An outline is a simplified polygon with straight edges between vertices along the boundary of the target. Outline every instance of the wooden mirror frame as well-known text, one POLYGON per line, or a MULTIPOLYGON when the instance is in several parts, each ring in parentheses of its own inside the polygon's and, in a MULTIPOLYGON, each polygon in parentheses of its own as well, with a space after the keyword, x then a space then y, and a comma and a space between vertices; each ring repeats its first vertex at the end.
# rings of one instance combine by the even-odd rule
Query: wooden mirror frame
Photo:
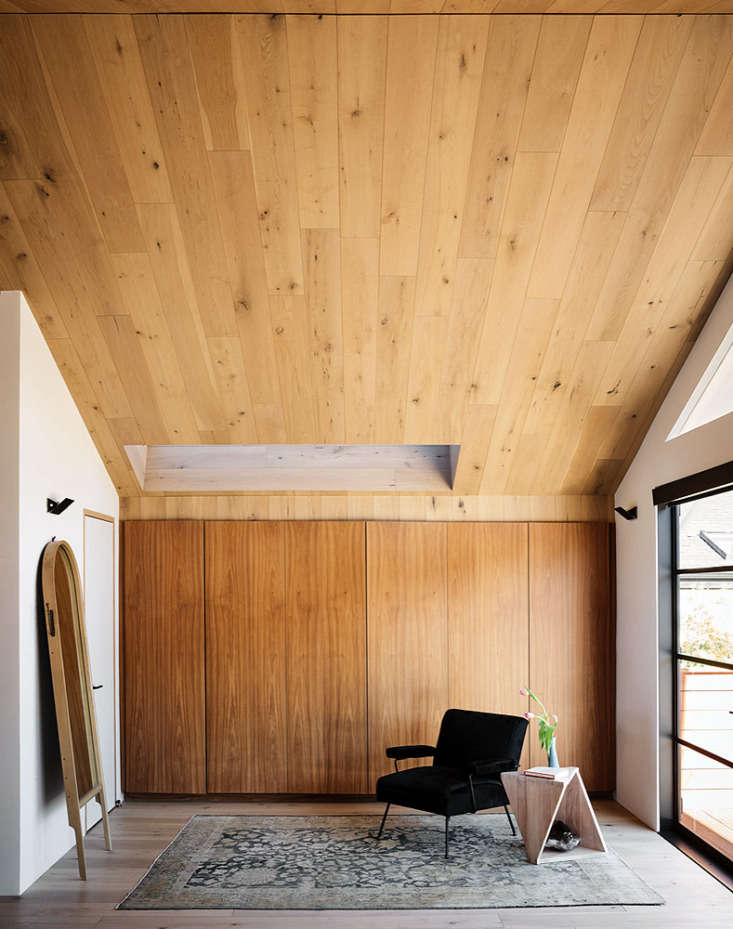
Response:
POLYGON ((81 581, 77 564, 72 548, 67 541, 51 541, 44 549, 42 559, 42 582, 44 609, 64 784, 69 824, 75 832, 80 879, 86 880, 86 867, 81 810, 91 800, 95 798, 101 807, 106 849, 112 850, 102 769, 85 624, 81 581), (68 592, 58 583, 58 570, 64 571, 68 592))

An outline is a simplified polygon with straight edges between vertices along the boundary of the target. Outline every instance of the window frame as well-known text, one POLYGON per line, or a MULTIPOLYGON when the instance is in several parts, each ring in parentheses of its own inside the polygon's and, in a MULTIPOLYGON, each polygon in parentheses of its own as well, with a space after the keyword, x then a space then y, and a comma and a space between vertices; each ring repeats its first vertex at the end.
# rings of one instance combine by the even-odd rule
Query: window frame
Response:
POLYGON ((686 576, 701 577, 711 574, 733 576, 733 564, 711 567, 683 568, 679 567, 679 508, 681 504, 732 490, 727 487, 712 489, 661 505, 658 511, 659 575, 659 604, 661 621, 659 629, 660 663, 660 819, 662 835, 680 847, 691 846, 697 855, 702 854, 718 877, 728 884, 733 872, 733 861, 698 836, 680 822, 680 747, 685 747, 732 769, 733 761, 680 737, 680 707, 679 676, 680 662, 684 661, 733 671, 733 663, 689 655, 680 651, 679 634, 679 579, 686 576))

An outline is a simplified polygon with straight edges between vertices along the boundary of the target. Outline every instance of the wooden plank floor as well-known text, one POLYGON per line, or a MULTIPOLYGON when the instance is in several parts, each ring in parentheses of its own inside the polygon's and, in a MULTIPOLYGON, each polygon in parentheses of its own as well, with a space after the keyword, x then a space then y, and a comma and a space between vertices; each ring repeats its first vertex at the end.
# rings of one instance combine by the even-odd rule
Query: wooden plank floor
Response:
POLYGON ((373 803, 251 802, 129 801, 112 814, 114 852, 105 853, 100 827, 95 827, 87 837, 89 881, 84 885, 77 877, 75 851, 70 852, 35 883, 22 898, 0 898, 0 926, 4 929, 210 929, 337 929, 365 929, 378 926, 388 929, 431 929, 436 926, 457 929, 588 929, 664 927, 668 929, 729 929, 733 923, 733 894, 663 839, 640 824, 614 802, 601 802, 594 806, 608 842, 644 880, 667 900, 665 907, 586 907, 484 910, 377 911, 115 911, 114 907, 130 890, 190 816, 196 813, 375 813, 375 826, 381 807, 373 803))

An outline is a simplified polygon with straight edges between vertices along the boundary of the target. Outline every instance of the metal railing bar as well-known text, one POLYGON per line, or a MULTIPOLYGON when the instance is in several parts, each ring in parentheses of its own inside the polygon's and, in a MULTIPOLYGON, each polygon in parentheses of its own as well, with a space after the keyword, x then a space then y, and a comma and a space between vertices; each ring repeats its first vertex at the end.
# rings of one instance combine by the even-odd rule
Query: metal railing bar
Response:
POLYGON ((700 746, 693 744, 678 736, 674 736, 674 741, 678 744, 705 756, 725 766, 733 768, 733 761, 725 758, 700 746))
POLYGON ((719 668, 727 670, 733 671, 733 663, 699 657, 697 657, 683 653, 676 653, 676 659, 688 661, 695 663, 719 668))

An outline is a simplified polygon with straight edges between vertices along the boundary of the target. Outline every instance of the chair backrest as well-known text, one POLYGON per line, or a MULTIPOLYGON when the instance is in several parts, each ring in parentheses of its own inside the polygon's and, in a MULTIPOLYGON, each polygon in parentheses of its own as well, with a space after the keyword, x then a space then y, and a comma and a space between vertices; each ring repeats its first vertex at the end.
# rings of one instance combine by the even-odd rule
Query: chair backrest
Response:
POLYGON ((511 759, 518 766, 528 724, 525 717, 454 709, 448 709, 443 716, 434 759, 434 765, 464 769, 474 761, 511 759))

